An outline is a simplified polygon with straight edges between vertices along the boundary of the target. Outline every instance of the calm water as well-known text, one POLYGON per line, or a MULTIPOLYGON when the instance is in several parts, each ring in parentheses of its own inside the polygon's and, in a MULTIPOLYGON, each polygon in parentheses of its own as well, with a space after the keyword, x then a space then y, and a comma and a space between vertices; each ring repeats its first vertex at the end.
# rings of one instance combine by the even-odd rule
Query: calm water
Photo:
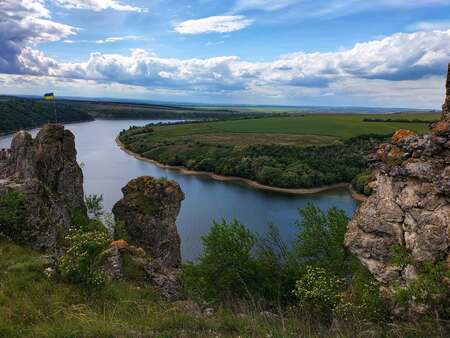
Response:
MULTIPOLYGON (((178 230, 182 240, 182 258, 188 260, 196 258, 201 251, 201 236, 207 233, 213 220, 231 220, 236 219, 258 233, 264 234, 269 223, 277 224, 284 239, 288 241, 293 238, 296 230, 294 224, 298 217, 298 209, 312 202, 324 210, 332 206, 344 209, 349 216, 355 211, 357 204, 346 190, 342 190, 309 195, 293 195, 255 190, 237 183, 221 182, 205 177, 185 175, 173 170, 159 168, 152 164, 140 161, 120 150, 114 140, 120 130, 125 129, 132 125, 143 125, 160 121, 130 120, 98 120, 91 122, 70 124, 66 127, 75 134, 78 154, 78 161, 83 163, 85 194, 103 194, 105 207, 110 211, 114 203, 122 197, 121 189, 130 179, 144 175, 159 177, 164 176, 177 181, 180 185, 186 196, 177 220, 178 230)), ((12 136, 0 137, 0 148, 9 147, 12 136)))

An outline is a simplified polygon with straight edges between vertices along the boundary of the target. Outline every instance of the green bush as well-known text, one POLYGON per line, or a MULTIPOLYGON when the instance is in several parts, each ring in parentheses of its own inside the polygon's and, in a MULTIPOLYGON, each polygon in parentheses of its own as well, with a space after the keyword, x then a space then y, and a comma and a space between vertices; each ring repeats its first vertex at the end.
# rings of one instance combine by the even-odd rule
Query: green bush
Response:
POLYGON ((85 196, 85 202, 88 213, 91 217, 99 218, 104 214, 103 203, 103 196, 94 194, 92 195, 85 196))
POLYGON ((329 317, 337 306, 342 303, 342 295, 345 285, 344 279, 336 276, 323 268, 308 266, 306 269, 306 273, 297 281, 293 293, 298 299, 299 305, 301 309, 316 316, 321 316, 329 317))
POLYGON ((352 184, 355 190, 359 193, 369 196, 373 193, 373 189, 368 186, 368 184, 370 181, 372 177, 372 171, 370 170, 366 170, 354 177, 353 181, 352 179, 352 184))
POLYGON ((214 300, 225 301, 234 298, 245 298, 257 287, 256 270, 256 264, 251 252, 256 242, 256 236, 243 226, 243 225, 236 221, 229 223, 223 222, 219 223, 214 223, 209 233, 202 238, 204 246, 204 251, 198 260, 197 264, 192 263, 184 265, 184 283, 189 294, 208 300, 214 300))
MULTIPOLYGON (((91 290, 104 284, 104 279, 100 268, 105 258, 102 254, 112 240, 106 231, 96 230, 85 231, 84 229, 72 230, 66 239, 69 244, 69 248, 59 260, 59 267, 62 277, 67 281, 81 284, 91 290)), ((99 226, 98 223, 94 225, 99 226)))
POLYGON ((20 233, 20 229, 24 226, 25 216, 23 212, 23 205, 25 197, 24 194, 14 191, 11 191, 0 194, 0 231, 5 235, 13 238, 17 237, 20 233))
POLYGON ((320 266, 338 275, 346 275, 350 270, 350 266, 353 262, 353 258, 344 244, 344 238, 347 226, 349 220, 343 211, 333 207, 328 210, 326 214, 311 203, 304 208, 299 210, 302 219, 296 223, 299 229, 297 241, 294 246, 295 254, 308 265, 320 266))

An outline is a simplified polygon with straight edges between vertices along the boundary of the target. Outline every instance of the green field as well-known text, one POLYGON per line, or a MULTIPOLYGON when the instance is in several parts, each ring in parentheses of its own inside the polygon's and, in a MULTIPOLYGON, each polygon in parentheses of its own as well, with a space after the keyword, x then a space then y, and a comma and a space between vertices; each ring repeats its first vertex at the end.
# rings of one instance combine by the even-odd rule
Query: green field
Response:
MULTIPOLYGON (((145 135, 150 140, 157 141, 182 137, 194 138, 198 140, 214 143, 214 139, 220 139, 225 144, 252 144, 282 143, 312 145, 323 143, 325 144, 337 139, 347 139, 355 136, 372 134, 385 135, 390 135, 398 129, 409 129, 421 133, 427 129, 427 123, 393 122, 364 122, 363 120, 369 118, 380 118, 379 114, 312 114, 295 117, 280 117, 223 121, 165 126, 157 126, 154 133, 145 135), (241 134, 252 134, 246 136, 241 134)), ((380 115, 385 119, 389 118, 398 119, 431 121, 439 119, 440 113, 402 113, 400 114, 380 115)))
MULTIPOLYGON (((362 182, 357 176, 367 169, 367 154, 398 129, 409 129, 420 133, 426 131, 429 122, 439 118, 439 114, 423 113, 397 113, 392 115, 382 114, 383 122, 365 121, 364 119, 381 119, 379 114, 362 115, 350 114, 315 114, 279 117, 256 118, 207 122, 195 122, 170 125, 162 125, 132 128, 120 134, 120 139, 126 148, 145 157, 165 164, 186 167, 192 170, 212 172, 218 174, 246 178, 270 186, 282 188, 310 188, 345 182, 362 182), (388 119, 402 120, 405 122, 389 122, 388 119)), ((359 191, 365 191, 364 184, 355 184, 359 191)), ((365 173, 365 179, 371 177, 365 173)))

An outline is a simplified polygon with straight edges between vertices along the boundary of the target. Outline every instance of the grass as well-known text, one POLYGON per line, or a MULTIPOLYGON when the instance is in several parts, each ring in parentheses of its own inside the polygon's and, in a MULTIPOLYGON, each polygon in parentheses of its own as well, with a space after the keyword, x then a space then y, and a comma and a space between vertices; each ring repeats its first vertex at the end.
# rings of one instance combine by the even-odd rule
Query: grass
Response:
MULTIPOLYGON (((389 122, 364 122, 363 118, 380 118, 379 114, 312 114, 296 117, 280 117, 224 121, 164 126, 154 126, 154 134, 143 134, 139 137, 145 137, 149 140, 154 141, 171 140, 185 138, 191 141, 197 141, 214 144, 244 145, 251 144, 284 144, 307 145, 329 144, 338 139, 346 139, 360 135, 373 134, 390 135, 398 129, 408 129, 421 133, 427 130, 427 123, 389 122)), ((439 114, 435 113, 397 113, 399 114, 382 115, 383 118, 410 119, 415 119, 427 121, 439 119, 439 114)))
POLYGON ((0 239, 0 337, 167 337, 333 337, 401 337, 405 336, 422 337, 426 333, 435 337, 445 337, 445 332, 433 323, 418 325, 394 324, 385 327, 368 323, 341 323, 332 327, 315 322, 305 314, 301 315, 292 311, 280 314, 267 314, 257 307, 239 303, 227 309, 218 309, 216 313, 210 317, 193 315, 175 304, 170 304, 160 299, 150 287, 138 288, 127 282, 117 282, 109 284, 103 289, 89 294, 77 286, 61 282, 54 278, 48 278, 43 272, 47 264, 38 253, 30 249, 16 245, 4 239, 0 239))

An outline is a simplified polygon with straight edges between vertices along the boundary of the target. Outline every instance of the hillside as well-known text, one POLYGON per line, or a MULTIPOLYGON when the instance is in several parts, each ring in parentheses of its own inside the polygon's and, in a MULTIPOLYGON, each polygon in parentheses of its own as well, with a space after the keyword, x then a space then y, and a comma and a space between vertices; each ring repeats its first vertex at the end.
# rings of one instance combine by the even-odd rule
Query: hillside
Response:
MULTIPOLYGON (((55 122, 55 115, 53 102, 40 100, 21 99, 16 97, 3 97, 0 101, 0 120, 2 121, 0 125, 0 134, 10 133, 22 129, 28 129, 38 127, 46 123, 55 122)), ((58 122, 66 123, 75 122, 90 121, 94 119, 85 110, 62 102, 56 102, 56 109, 57 113, 56 117, 58 122)))
POLYGON ((402 113, 398 114, 382 115, 387 119, 403 120, 403 122, 384 121, 374 122, 376 115, 364 114, 317 114, 237 120, 189 123, 132 128, 120 134, 119 140, 127 149, 148 159, 157 161, 166 165, 185 167, 192 170, 248 179, 267 186, 287 189, 312 188, 346 182, 350 182, 367 167, 367 153, 399 128, 406 128, 421 132, 426 131, 429 120, 437 120, 440 114, 424 113, 402 113))

